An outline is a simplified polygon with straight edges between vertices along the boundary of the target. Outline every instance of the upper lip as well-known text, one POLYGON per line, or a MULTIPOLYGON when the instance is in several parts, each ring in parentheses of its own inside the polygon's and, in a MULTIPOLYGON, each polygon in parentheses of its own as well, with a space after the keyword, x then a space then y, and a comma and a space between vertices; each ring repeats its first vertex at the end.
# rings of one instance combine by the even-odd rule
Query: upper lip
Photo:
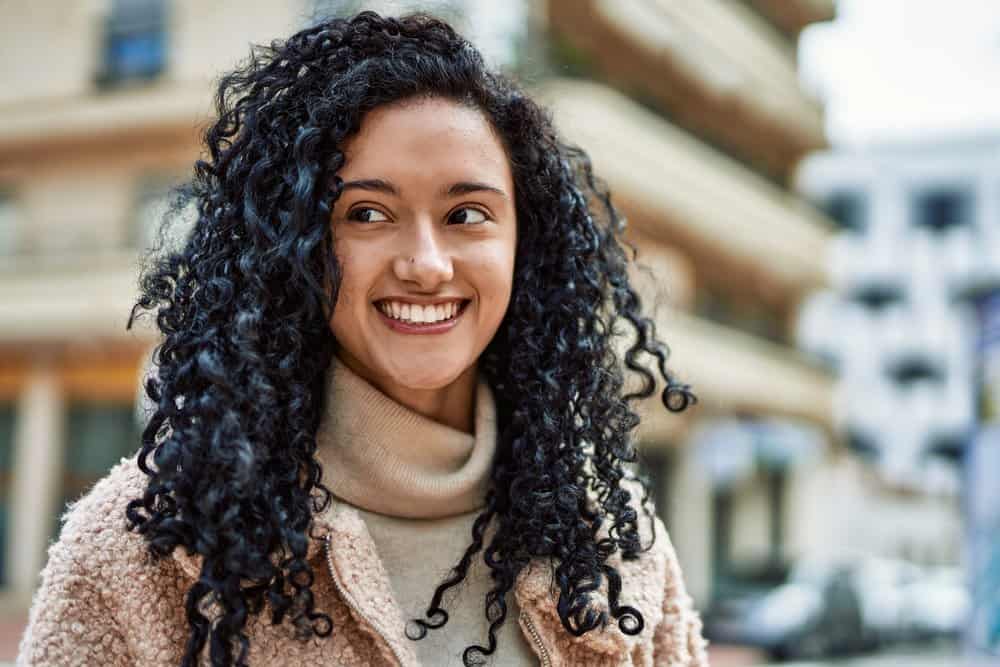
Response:
POLYGON ((436 305, 469 300, 465 297, 458 296, 446 297, 431 297, 409 296, 385 296, 377 299, 374 301, 394 301, 422 305, 436 305))

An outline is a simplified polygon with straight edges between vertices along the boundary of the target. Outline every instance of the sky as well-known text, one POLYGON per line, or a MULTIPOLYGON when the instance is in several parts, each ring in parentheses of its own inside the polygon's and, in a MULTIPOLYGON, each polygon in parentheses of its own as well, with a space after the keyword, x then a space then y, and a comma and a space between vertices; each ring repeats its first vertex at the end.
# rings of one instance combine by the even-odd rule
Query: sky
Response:
POLYGON ((836 21, 809 26, 803 33, 799 46, 800 64, 804 87, 825 102, 828 134, 833 145, 858 146, 873 142, 991 134, 1000 136, 1000 0, 838 0, 836 21))

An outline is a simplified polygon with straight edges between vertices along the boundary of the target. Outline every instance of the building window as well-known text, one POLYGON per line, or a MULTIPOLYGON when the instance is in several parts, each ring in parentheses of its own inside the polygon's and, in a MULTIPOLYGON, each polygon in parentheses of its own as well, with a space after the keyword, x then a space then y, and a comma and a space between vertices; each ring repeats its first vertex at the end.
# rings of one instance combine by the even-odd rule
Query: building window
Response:
MULTIPOLYGON (((70 404, 67 415, 66 446, 63 470, 61 515, 67 504, 76 501, 124 457, 131 455, 139 448, 141 433, 136 417, 134 405, 127 403, 88 402, 70 404)), ((60 517, 56 516, 57 530, 60 517)))
POLYGON ((314 0, 313 5, 313 14, 311 18, 317 20, 335 17, 350 17, 362 9, 363 0, 314 0))
POLYGON ((850 300, 856 302, 872 312, 881 313, 891 307, 900 305, 905 301, 905 295, 903 289, 899 285, 879 284, 865 284, 857 287, 849 292, 850 300))
POLYGON ((739 485, 728 484, 714 486, 712 493, 712 562, 713 574, 710 605, 715 608, 726 605, 726 601, 755 595, 773 588, 786 580, 791 565, 784 558, 784 516, 788 475, 786 466, 763 466, 758 463, 758 469, 752 478, 739 485), (736 528, 746 510, 746 492, 763 492, 766 503, 767 553, 750 559, 735 554, 736 528))
POLYGON ((913 197, 914 214, 914 221, 917 226, 926 228, 936 233, 945 233, 954 227, 971 223, 972 209, 972 198, 970 193, 964 190, 955 188, 939 188, 919 192, 913 197))
POLYGON ((732 520, 734 512, 734 490, 730 485, 713 487, 712 496, 712 559, 713 579, 712 598, 716 600, 727 597, 733 573, 731 534, 732 536, 732 520))
POLYGON ((163 181, 158 179, 148 179, 138 186, 135 202, 133 221, 130 231, 132 245, 144 251, 150 248, 156 243, 162 222, 169 209, 169 199, 170 185, 163 181))
POLYGON ((760 301, 752 302, 703 284, 696 291, 693 311, 695 315, 709 321, 718 323, 773 342, 783 344, 787 342, 789 333, 786 327, 786 314, 760 301))
POLYGON ((918 382, 928 382, 941 384, 945 381, 944 370, 930 359, 915 353, 911 353, 895 359, 886 365, 886 373, 898 386, 906 387, 918 382))
POLYGON ((8 256, 16 254, 18 250, 18 239, 17 210, 13 195, 8 191, 0 190, 0 257, 8 256))
POLYGON ((873 464, 878 463, 881 457, 881 449, 879 443, 869 434, 854 428, 849 427, 847 431, 846 443, 849 450, 866 462, 873 464))
POLYGON ((640 458, 642 470, 649 475, 651 499, 654 503, 657 514, 663 522, 668 531, 671 529, 672 497, 671 491, 670 478, 676 462, 676 456, 672 444, 662 443, 647 443, 640 447, 640 458))
POLYGON ((963 464, 967 446, 968 435, 964 433, 960 434, 941 434, 932 438, 925 454, 928 457, 936 457, 944 460, 953 465, 959 466, 963 464))
POLYGON ((786 502, 788 479, 787 467, 783 466, 772 466, 763 468, 762 473, 767 488, 769 540, 769 555, 770 567, 776 571, 786 566, 783 551, 785 542, 784 517, 784 510, 786 502))
POLYGON ((15 418, 16 412, 14 404, 9 402, 0 403, 0 586, 6 586, 8 581, 8 568, 6 556, 8 548, 8 536, 10 512, 10 494, 12 482, 13 447, 15 418))
POLYGON ((165 70, 167 45, 165 0, 113 0, 105 25, 103 66, 98 76, 98 85, 111 86, 131 81, 154 79, 165 70))
POLYGON ((852 232, 862 232, 866 225, 867 203, 865 196, 861 192, 849 190, 836 191, 828 197, 822 206, 827 215, 835 221, 841 230, 852 232))
POLYGON ((129 242, 132 247, 145 251, 155 248, 161 248, 160 241, 164 241, 166 249, 174 248, 185 241, 197 219, 197 208, 194 201, 187 201, 183 207, 179 192, 175 188, 179 181, 176 175, 167 173, 155 173, 145 177, 136 186, 131 225, 128 231, 129 242), (161 239, 161 229, 165 236, 161 239))

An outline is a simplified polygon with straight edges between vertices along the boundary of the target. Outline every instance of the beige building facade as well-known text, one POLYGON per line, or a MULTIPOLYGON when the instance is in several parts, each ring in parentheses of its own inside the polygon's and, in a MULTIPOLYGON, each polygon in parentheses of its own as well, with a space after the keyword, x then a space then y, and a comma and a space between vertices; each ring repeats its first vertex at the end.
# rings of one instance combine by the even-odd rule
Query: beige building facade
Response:
MULTIPOLYGON (((673 369, 699 393, 700 405, 679 417, 650 405, 641 432, 644 450, 661 475, 662 507, 698 604, 709 601, 722 538, 729 558, 767 557, 777 534, 788 557, 828 539, 809 531, 809 518, 784 510, 810 491, 793 470, 785 480, 776 516, 767 480, 754 473, 720 500, 693 443, 702 425, 726 417, 793 419, 817 430, 824 437, 823 461, 839 460, 832 415, 833 377, 791 347, 789 334, 797 306, 806 294, 829 284, 823 259, 832 232, 830 223, 788 189, 796 163, 807 151, 823 147, 822 110, 796 83, 795 38, 804 25, 833 17, 832 1, 621 0, 552 0, 521 5, 524 17, 585 62, 589 76, 547 77, 533 85, 538 96, 551 106, 566 137, 586 148, 630 221, 630 232, 656 279, 635 275, 656 311, 659 331, 671 347, 673 369), (730 532, 718 537, 718 512, 728 507, 730 532)), ((336 10, 339 3, 291 2, 200 2, 192 0, 41 0, 1 7, 0 74, 5 84, 0 91, 0 451, 3 530, 0 600, 11 614, 24 614, 63 506, 138 444, 135 411, 137 381, 155 338, 147 324, 126 332, 142 251, 150 240, 164 186, 185 177, 200 152, 199 131, 210 117, 214 79, 248 54, 248 43, 263 43, 299 28, 315 11, 336 10)), ((381 7, 395 3, 340 3, 381 7)))
MULTIPOLYGON (((793 349, 791 332, 799 306, 807 295, 829 285, 826 257, 832 236, 831 222, 791 190, 797 165, 807 153, 825 148, 822 107, 799 86, 796 65, 796 39, 807 24, 834 18, 833 2, 738 2, 719 0, 550 0, 549 26, 589 76, 547 83, 559 127, 588 150, 628 216, 642 255, 684 268, 684 289, 675 289, 663 272, 667 304, 656 312, 660 332, 671 347, 673 368, 693 384, 702 401, 683 420, 656 418, 640 427, 648 460, 662 467, 660 504, 694 596, 705 609, 743 576, 785 566, 799 556, 838 546, 841 530, 830 527, 827 517, 844 518, 837 505, 838 494, 816 494, 821 481, 841 478, 855 466, 838 441, 833 408, 832 372, 793 349), (784 445, 803 450, 784 454, 791 461, 760 461, 761 440, 731 447, 747 433, 778 434, 773 425, 792 426, 802 436, 784 445)), ((854 491, 850 483, 830 491, 854 491)))

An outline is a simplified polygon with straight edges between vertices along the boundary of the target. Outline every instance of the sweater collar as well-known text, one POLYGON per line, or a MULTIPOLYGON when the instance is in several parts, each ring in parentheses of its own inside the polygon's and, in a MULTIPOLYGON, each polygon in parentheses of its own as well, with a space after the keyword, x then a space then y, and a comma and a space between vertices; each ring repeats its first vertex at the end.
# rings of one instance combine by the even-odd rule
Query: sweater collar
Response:
POLYGON ((483 507, 496 448, 497 430, 493 394, 484 376, 479 375, 475 398, 474 434, 469 434, 430 419, 390 398, 334 356, 327 372, 326 401, 317 434, 317 458, 322 465, 324 483, 336 497, 360 508, 387 515, 410 518, 439 518, 473 511, 483 507))
MULTIPOLYGON (((323 482, 333 493, 326 511, 313 517, 306 559, 313 562, 323 553, 325 539, 332 534, 344 540, 335 544, 358 542, 368 546, 358 553, 368 553, 373 544, 357 507, 403 516, 424 517, 446 516, 475 510, 483 506, 496 447, 497 430, 493 392, 481 375, 477 386, 474 436, 430 420, 389 398, 334 357, 327 372, 326 402, 317 435, 317 456, 323 468, 323 482)), ((196 580, 201 570, 201 556, 180 547, 172 553, 185 573, 196 580)))

